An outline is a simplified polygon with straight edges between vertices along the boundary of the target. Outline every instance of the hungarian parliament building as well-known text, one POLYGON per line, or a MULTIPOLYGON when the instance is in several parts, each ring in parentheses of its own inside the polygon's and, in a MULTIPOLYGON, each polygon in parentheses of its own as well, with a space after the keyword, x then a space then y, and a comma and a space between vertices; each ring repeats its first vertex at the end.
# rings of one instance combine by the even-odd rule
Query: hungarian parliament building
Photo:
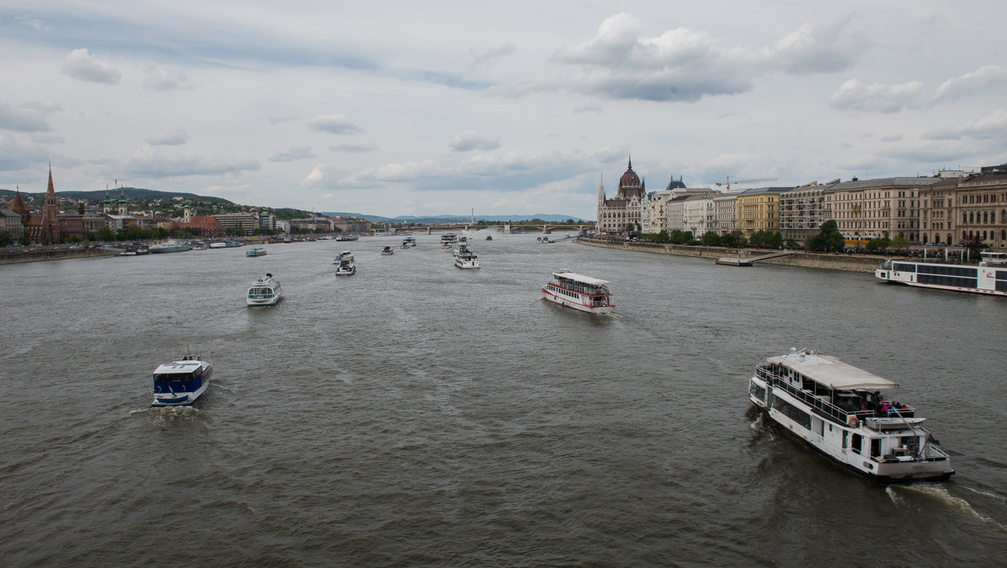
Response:
POLYGON ((815 182, 793 187, 766 187, 745 189, 717 188, 687 188, 681 179, 672 178, 665 189, 648 193, 644 182, 633 169, 630 160, 613 197, 606 197, 603 180, 599 187, 596 233, 623 236, 633 233, 691 232, 697 239, 708 232, 724 235, 738 231, 747 238, 757 231, 779 232, 784 239, 802 240, 817 233, 824 222, 833 220, 849 243, 900 236, 915 244, 934 245, 954 245, 977 235, 990 248, 1007 248, 1007 164, 984 167, 978 172, 943 170, 931 177, 896 177, 862 180, 815 182))

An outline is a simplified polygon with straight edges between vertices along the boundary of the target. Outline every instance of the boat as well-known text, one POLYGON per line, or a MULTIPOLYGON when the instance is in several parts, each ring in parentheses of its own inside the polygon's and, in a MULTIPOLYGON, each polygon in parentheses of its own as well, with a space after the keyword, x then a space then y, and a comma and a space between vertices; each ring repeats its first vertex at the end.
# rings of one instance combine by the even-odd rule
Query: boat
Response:
POLYGON ((169 253, 189 251, 192 247, 187 243, 169 240, 151 245, 148 248, 151 254, 169 253))
POLYGON ((410 247, 414 247, 416 246, 416 242, 415 237, 411 236, 408 236, 403 239, 403 245, 410 247))
POLYGON ((356 234, 352 234, 348 235, 340 235, 336 236, 335 241, 357 241, 360 237, 356 234))
POLYGON ((477 255, 470 251, 465 244, 460 244, 454 252, 454 263, 456 267, 464 269, 476 269, 480 267, 477 255))
POLYGON ((205 392, 212 378, 212 362, 203 357, 189 354, 180 359, 158 366, 153 373, 153 401, 151 407, 181 406, 190 405, 201 395, 205 392))
POLYGON ((393 249, 389 246, 385 246, 381 253, 383 255, 393 255, 394 253, 393 249))
POLYGON ((536 240, 537 243, 543 243, 548 244, 556 242, 552 240, 547 236, 545 237, 537 237, 536 240))
POLYGON ((485 240, 490 241, 494 240, 493 239, 492 235, 487 235, 485 239, 485 240))
POLYGON ((217 249, 226 248, 227 246, 228 245, 224 242, 214 242, 209 245, 210 250, 211 249, 217 249))
POLYGON ((247 305, 251 306, 268 305, 274 305, 281 299, 282 289, 280 282, 274 278, 272 274, 267 273, 265 277, 261 277, 252 283, 247 292, 247 305))
POLYGON ((916 261, 886 259, 875 271, 876 278, 886 282, 926 288, 1001 296, 1007 296, 1007 253, 989 252, 981 252, 982 259, 978 266, 916 261))
POLYGON ((575 273, 565 270, 561 270, 552 274, 554 279, 541 289, 546 300, 584 312, 600 314, 613 312, 615 306, 612 302, 612 295, 607 287, 608 281, 575 273))
POLYGON ((449 232, 441 235, 441 247, 444 249, 449 249, 453 247, 458 241, 457 236, 453 233, 449 232))
POLYGON ((939 447, 931 432, 920 425, 925 419, 918 416, 915 409, 880 394, 899 388, 898 384, 828 356, 820 355, 812 351, 791 349, 789 354, 770 358, 764 363, 757 365, 755 375, 750 379, 749 396, 751 402, 784 430, 844 467, 882 483, 907 483, 919 481, 944 481, 954 474, 948 455, 939 447))
POLYGON ((250 249, 245 252, 247 257, 253 257, 264 256, 268 253, 264 248, 258 247, 254 247, 250 249))
POLYGON ((335 276, 347 275, 351 275, 355 274, 356 268, 355 270, 354 257, 350 251, 344 251, 338 255, 334 261, 337 265, 335 272, 335 276))

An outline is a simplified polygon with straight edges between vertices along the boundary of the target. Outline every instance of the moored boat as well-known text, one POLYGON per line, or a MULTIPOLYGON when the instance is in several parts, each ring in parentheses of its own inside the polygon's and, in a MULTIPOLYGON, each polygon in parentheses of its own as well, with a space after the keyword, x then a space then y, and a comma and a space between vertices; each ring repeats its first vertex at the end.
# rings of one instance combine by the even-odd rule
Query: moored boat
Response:
POLYGON ((562 270, 552 274, 554 279, 541 289, 546 300, 581 311, 600 314, 612 312, 615 306, 612 302, 612 295, 607 286, 608 281, 567 271, 562 270))
POLYGON ((875 270, 876 278, 886 282, 926 288, 1002 296, 1007 296, 1007 253, 982 252, 982 260, 977 266, 887 259, 875 270))
POLYGON ((191 247, 188 243, 177 241, 166 241, 154 244, 148 247, 150 253, 155 254, 190 251, 191 247))
POLYGON ((212 376, 212 362, 201 356, 187 355, 181 359, 158 366, 153 373, 153 393, 154 399, 151 406, 155 407, 191 405, 207 388, 212 376))
POLYGON ((261 277, 252 283, 247 292, 247 305, 251 306, 270 305, 274 305, 281 299, 282 293, 282 288, 280 282, 274 278, 272 274, 267 273, 265 277, 261 277))
POLYGON ((792 349, 788 355, 772 357, 758 366, 749 384, 749 399, 785 430, 842 466, 875 480, 886 483, 904 483, 920 481, 944 481, 954 474, 948 455, 938 447, 930 431, 920 425, 925 419, 918 416, 914 408, 881 396, 898 388, 898 384, 828 356, 819 355, 811 351, 792 349))
POLYGON ((266 249, 259 247, 254 247, 246 251, 246 256, 251 257, 265 256, 267 253, 266 249))

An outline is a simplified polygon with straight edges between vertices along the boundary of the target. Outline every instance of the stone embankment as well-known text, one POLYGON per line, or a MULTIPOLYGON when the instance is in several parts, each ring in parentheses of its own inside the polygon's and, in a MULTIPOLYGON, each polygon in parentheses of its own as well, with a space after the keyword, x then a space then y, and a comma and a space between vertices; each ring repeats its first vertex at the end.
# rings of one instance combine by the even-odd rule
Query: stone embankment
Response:
POLYGON ((76 249, 48 247, 40 247, 36 249, 0 249, 0 265, 17 263, 76 258, 111 256, 117 255, 119 251, 109 250, 98 248, 80 248, 76 249))
POLYGON ((722 247, 694 246, 641 242, 610 241, 606 240, 579 238, 575 242, 583 245, 650 253, 707 258, 714 261, 719 258, 741 256, 747 260, 767 264, 872 273, 886 257, 871 255, 828 254, 799 252, 762 261, 758 261, 760 256, 774 252, 769 250, 761 251, 757 249, 741 249, 722 247))

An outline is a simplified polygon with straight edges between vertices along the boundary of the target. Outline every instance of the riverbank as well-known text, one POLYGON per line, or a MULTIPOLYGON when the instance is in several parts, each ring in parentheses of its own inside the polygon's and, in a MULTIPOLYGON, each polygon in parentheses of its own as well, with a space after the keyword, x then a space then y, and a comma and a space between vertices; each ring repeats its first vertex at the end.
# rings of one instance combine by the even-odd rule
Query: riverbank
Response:
MULTIPOLYGON (((613 241, 579 238, 574 241, 582 245, 631 251, 694 257, 715 260, 719 258, 738 258, 739 254, 748 260, 757 260, 761 256, 775 251, 702 246, 695 246, 642 242, 613 241)), ((796 251, 789 255, 757 262, 762 263, 798 267, 849 271, 854 272, 872 273, 886 257, 876 255, 822 254, 796 251)))
POLYGON ((75 249, 50 247, 40 247, 35 249, 18 249, 10 250, 0 249, 0 265, 9 264, 76 258, 114 256, 121 251, 103 249, 98 247, 90 248, 79 248, 75 249))

